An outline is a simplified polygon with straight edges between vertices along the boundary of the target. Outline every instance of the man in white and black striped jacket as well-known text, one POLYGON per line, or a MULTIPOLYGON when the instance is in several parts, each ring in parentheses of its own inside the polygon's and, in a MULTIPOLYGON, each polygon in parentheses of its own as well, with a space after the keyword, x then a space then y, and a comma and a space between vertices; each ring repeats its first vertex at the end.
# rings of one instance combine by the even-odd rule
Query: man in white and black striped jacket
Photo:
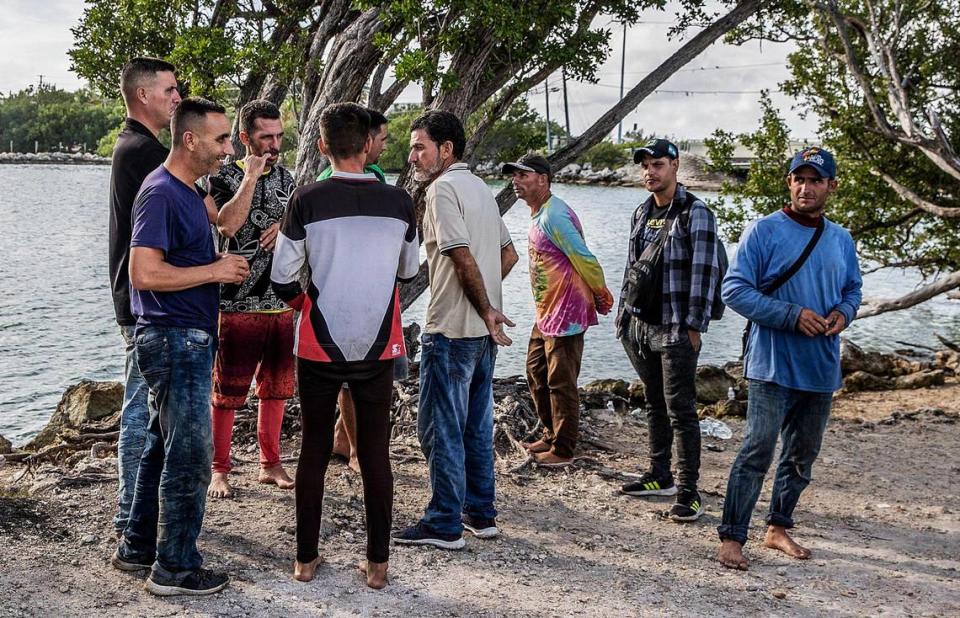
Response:
POLYGON ((356 408, 358 456, 363 481, 368 543, 366 568, 368 586, 381 589, 386 583, 394 483, 389 460, 389 416, 393 385, 393 360, 405 354, 397 282, 410 280, 418 273, 418 235, 413 203, 406 191, 380 182, 373 173, 364 173, 365 157, 371 146, 369 113, 353 102, 329 105, 320 117, 321 151, 330 158, 334 171, 330 178, 294 190, 280 229, 271 274, 273 288, 279 297, 300 312, 295 332, 295 350, 303 432, 296 477, 297 553, 294 577, 303 582, 313 578, 320 560, 318 549, 325 474, 332 450, 337 397, 344 382, 349 383, 356 408), (302 290, 298 276, 305 262, 309 267, 308 289, 302 290))

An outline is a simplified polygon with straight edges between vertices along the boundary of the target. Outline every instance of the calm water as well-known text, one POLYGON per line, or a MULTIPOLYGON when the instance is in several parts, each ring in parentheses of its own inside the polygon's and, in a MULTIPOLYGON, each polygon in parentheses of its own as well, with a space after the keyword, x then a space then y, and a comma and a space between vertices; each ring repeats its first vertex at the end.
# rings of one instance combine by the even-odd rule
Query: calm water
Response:
MULTIPOLYGON (((0 227, 6 234, 0 267, 0 390, 0 433, 18 444, 43 427, 67 386, 81 379, 120 379, 124 355, 110 300, 107 264, 107 188, 110 170, 104 166, 1 166, 0 185, 4 187, 0 205, 0 227)), ((575 208, 584 226, 588 244, 598 256, 616 296, 622 274, 631 212, 646 193, 637 189, 557 185, 555 192, 575 208)), ((960 303, 940 298, 915 308, 854 323, 847 335, 868 348, 892 349, 897 339, 935 346, 934 332, 960 337, 960 303)), ((510 331, 515 344, 499 353, 497 373, 503 376, 523 373, 526 339, 534 320, 526 260, 526 230, 530 213, 521 201, 505 217, 522 258, 505 283, 505 312, 518 326, 510 331)), ((612 331, 612 316, 607 316, 587 334, 581 382, 600 377, 635 377, 612 331)), ((737 357, 742 319, 730 311, 722 321, 712 324, 705 339, 701 362, 718 363, 737 357)), ((867 276, 865 296, 896 296, 920 281, 913 272, 894 271, 867 276)), ((422 321, 427 300, 426 294, 405 314, 405 321, 422 321)))

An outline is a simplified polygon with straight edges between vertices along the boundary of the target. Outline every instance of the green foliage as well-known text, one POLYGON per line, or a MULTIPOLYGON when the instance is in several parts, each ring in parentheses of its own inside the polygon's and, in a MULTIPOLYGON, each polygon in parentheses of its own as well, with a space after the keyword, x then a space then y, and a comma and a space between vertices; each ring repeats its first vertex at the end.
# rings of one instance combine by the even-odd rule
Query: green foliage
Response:
MULTIPOLYGON (((75 44, 68 52, 72 62, 71 69, 89 81, 93 87, 108 96, 118 96, 119 73, 124 63, 131 57, 147 55, 167 59, 178 68, 178 79, 189 93, 223 100, 231 87, 238 87, 251 70, 273 73, 281 80, 290 80, 303 60, 294 53, 296 41, 287 41, 279 45, 270 45, 267 36, 276 19, 266 10, 252 10, 234 15, 223 27, 214 27, 209 24, 214 7, 220 3, 213 0, 86 0, 87 7, 79 24, 71 29, 75 44)), ((288 1, 272 3, 273 10, 289 10, 288 1)))
POLYGON ((593 170, 601 170, 605 168, 615 169, 631 163, 629 146, 622 144, 615 144, 610 141, 605 140, 596 144, 587 151, 582 157, 580 162, 590 164, 593 170))
POLYGON ((0 97, 0 145, 5 149, 9 148, 12 139, 15 152, 33 152, 35 140, 41 151, 50 151, 58 149, 61 143, 66 148, 81 147, 85 144, 91 150, 96 147, 102 136, 118 125, 124 116, 123 108, 114 102, 94 97, 89 91, 67 92, 54 86, 45 85, 38 88, 31 87, 14 94, 0 97))
MULTIPOLYGON (((839 187, 828 206, 828 216, 852 231, 862 258, 883 265, 914 265, 926 274, 955 269, 960 260, 960 220, 943 218, 923 212, 894 192, 877 174, 886 173, 927 201, 946 207, 960 207, 960 183, 940 169, 918 149, 883 136, 866 104, 865 88, 855 79, 844 58, 844 48, 835 23, 822 9, 814 10, 803 0, 783 2, 762 17, 775 23, 780 36, 797 41, 801 49, 789 57, 791 78, 782 85, 783 90, 797 99, 797 107, 820 118, 820 140, 837 157, 839 187)), ((904 120, 892 107, 887 87, 893 83, 902 85, 908 103, 905 113, 920 130, 929 133, 928 110, 936 111, 955 152, 960 150, 960 73, 956 69, 956 58, 960 57, 960 1, 904 3, 886 0, 864 3, 859 0, 839 0, 832 5, 859 25, 846 29, 855 57, 865 73, 868 91, 895 131, 904 131, 904 120), (867 45, 867 33, 889 46, 899 75, 889 76, 877 64, 878 53, 867 45)), ((762 179, 725 190, 730 195, 754 201, 758 212, 768 211, 784 195, 782 187, 762 179)), ((775 173, 779 156, 781 176, 786 161, 776 136, 760 127, 766 139, 755 143, 765 160, 759 173, 775 173)), ((738 41, 769 34, 769 22, 755 20, 734 34, 738 41)))
POLYGON ((71 69, 88 80, 93 87, 108 96, 119 97, 119 76, 122 65, 131 57, 146 55, 167 58, 174 51, 176 32, 187 24, 190 2, 183 0, 87 0, 87 7, 78 25, 71 29, 74 39, 74 47, 68 51, 71 61, 71 69))
MULTIPOLYGON (((496 122, 475 150, 472 162, 502 162, 515 159, 530 151, 544 150, 546 143, 545 119, 534 110, 530 108, 526 100, 520 99, 513 105, 505 116, 496 122)), ((388 141, 379 163, 381 168, 389 172, 399 172, 405 165, 409 151, 410 127, 414 119, 422 113, 420 106, 411 106, 406 109, 388 114, 388 141)), ((472 134, 474 128, 486 110, 484 106, 468 119, 465 129, 468 136, 472 134)), ((551 130, 557 135, 563 135, 565 131, 558 125, 551 123, 551 130)))
POLYGON ((730 203, 723 199, 711 200, 709 205, 715 212, 725 236, 735 242, 739 238, 747 222, 759 215, 765 215, 780 209, 790 201, 785 182, 786 162, 790 145, 788 129, 772 103, 768 92, 762 92, 760 103, 763 112, 758 129, 754 132, 737 135, 718 129, 706 141, 710 171, 722 173, 733 176, 735 172, 731 160, 738 142, 754 153, 755 158, 750 164, 747 178, 742 184, 725 180, 720 191, 721 196, 730 198, 730 203))
MULTIPOLYGON (((357 4, 362 8, 385 4, 385 19, 397 19, 408 31, 417 33, 417 45, 397 51, 396 74, 402 79, 440 84, 442 90, 456 88, 463 76, 454 74, 455 61, 445 65, 437 60, 443 57, 468 56, 472 54, 489 53, 491 59, 487 71, 491 73, 509 68, 510 74, 518 76, 533 72, 539 67, 556 62, 565 66, 569 77, 582 81, 596 81, 596 71, 609 52, 610 21, 636 22, 643 8, 664 6, 662 0, 631 2, 624 0, 602 0, 598 2, 586 2, 582 0, 560 0, 553 2, 504 3, 487 0, 437 0, 427 1, 395 0, 386 4, 365 0, 357 4), (588 11, 604 14, 606 18, 594 27, 580 29, 581 16, 588 11), (492 53, 484 49, 489 41, 496 42, 492 53)), ((489 75, 472 75, 470 79, 483 79, 489 75)))
POLYGON ((410 133, 410 125, 423 111, 418 107, 412 107, 403 111, 388 114, 388 137, 386 146, 381 156, 378 164, 385 172, 399 172, 404 168, 409 153, 410 133))
MULTIPOLYGON (((473 153, 473 160, 499 162, 515 160, 529 151, 543 150, 546 145, 546 124, 544 118, 531 108, 526 100, 521 98, 514 103, 503 117, 497 120, 473 153)), ((466 128, 468 135, 472 133, 480 118, 486 114, 489 102, 474 113, 468 120, 466 128)), ((551 137, 564 136, 565 132, 557 123, 551 122, 551 137)))

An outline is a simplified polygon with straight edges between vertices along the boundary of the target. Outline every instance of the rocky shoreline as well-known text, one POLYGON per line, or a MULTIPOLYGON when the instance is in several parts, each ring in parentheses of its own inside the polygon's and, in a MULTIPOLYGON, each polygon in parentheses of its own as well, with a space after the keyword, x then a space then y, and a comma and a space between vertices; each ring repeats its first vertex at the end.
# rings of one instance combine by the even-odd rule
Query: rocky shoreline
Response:
MULTIPOLYGON (((641 166, 632 164, 612 169, 608 167, 601 169, 594 169, 588 164, 583 165, 572 163, 554 172, 554 182, 564 184, 635 187, 640 188, 644 186, 641 166)), ((690 189, 714 192, 719 191, 725 181, 734 181, 731 177, 707 171, 707 162, 703 157, 687 153, 681 153, 681 162, 678 174, 678 181, 690 189)), ((478 175, 489 180, 501 180, 505 177, 499 172, 504 163, 480 162, 473 171, 478 175)))
MULTIPOLYGON (((37 451, 17 450, 0 471, 0 615, 13 617, 166 615, 227 616, 469 616, 474 617, 692 615, 715 616, 799 615, 960 615, 960 574, 956 447, 960 442, 960 383, 955 352, 876 355, 845 345, 844 363, 848 378, 860 371, 896 382, 900 390, 850 391, 838 394, 811 485, 795 512, 797 538, 815 552, 811 560, 799 562, 760 546, 770 479, 756 510, 749 544, 750 572, 721 569, 714 559, 727 475, 746 427, 743 418, 726 416, 730 439, 704 435, 699 485, 707 510, 699 522, 677 526, 662 517, 671 499, 637 499, 617 493, 617 487, 647 465, 647 432, 638 384, 603 380, 584 386, 581 440, 573 466, 560 471, 537 468, 513 442, 537 429, 524 382, 514 377, 496 381, 498 539, 470 539, 459 553, 393 546, 390 559, 390 584, 383 592, 367 589, 355 566, 363 555, 364 519, 361 477, 336 461, 328 468, 320 548, 325 561, 315 581, 305 585, 289 577, 295 549, 294 493, 257 483, 256 401, 238 412, 234 443, 233 500, 208 500, 200 544, 207 566, 231 574, 229 588, 209 598, 156 598, 143 590, 143 575, 116 571, 108 562, 116 543, 111 524, 116 498, 115 426, 119 384, 85 383, 69 388, 37 451), (922 380, 899 377, 932 374, 943 377, 944 384, 906 389, 922 380)), ((428 470, 415 436, 416 377, 398 387, 393 414, 394 527, 415 522, 429 498, 428 470)), ((744 395, 735 365, 700 369, 700 400, 722 399, 701 408, 725 404, 732 383, 737 407, 744 395)), ((281 446, 282 460, 292 472, 300 449, 296 401, 288 405, 281 446)))
MULTIPOLYGON (((44 463, 72 468, 84 459, 98 459, 115 452, 123 390, 120 382, 98 382, 85 380, 68 388, 47 425, 23 447, 16 448, 0 434, 0 463, 44 463)), ((845 381, 841 394, 865 391, 888 391, 918 389, 943 385, 947 379, 960 376, 960 352, 950 349, 933 352, 913 349, 902 349, 890 354, 867 352, 848 340, 842 340, 841 361, 845 381)), ((495 446, 499 457, 506 457, 525 453, 518 444, 538 434, 540 427, 524 377, 495 378, 495 446)), ((748 382, 743 378, 741 362, 730 362, 722 366, 704 365, 698 366, 696 386, 699 417, 745 417, 748 382)), ((642 383, 617 379, 592 380, 580 388, 582 409, 587 410, 603 409, 640 416, 645 402, 642 383)), ((393 439, 415 437, 418 400, 418 363, 412 361, 410 378, 396 385, 391 418, 393 439)), ((257 402, 252 390, 245 407, 238 411, 235 439, 255 441, 257 402)), ((299 433, 299 398, 287 401, 283 430, 285 437, 292 438, 299 433)), ((588 421, 580 426, 586 442, 596 445, 599 441, 588 421)))
POLYGON ((108 165, 112 162, 110 158, 102 157, 90 152, 82 153, 49 152, 39 153, 16 153, 2 152, 0 156, 0 164, 49 164, 72 165, 108 165))
MULTIPOLYGON (((561 184, 636 187, 643 188, 642 170, 639 165, 627 165, 615 169, 607 168, 595 170, 588 164, 582 166, 572 162, 555 173, 555 182, 561 184)), ((111 159, 107 157, 101 157, 92 153, 74 153, 52 152, 50 153, 0 153, 0 164, 48 164, 71 165, 110 165, 111 159)), ((719 191, 723 182, 731 179, 723 175, 706 172, 706 160, 694 155, 684 154, 678 177, 679 181, 690 189, 715 192, 719 191)), ((500 170, 503 163, 493 162, 480 162, 473 171, 479 176, 487 180, 504 180, 500 170)))

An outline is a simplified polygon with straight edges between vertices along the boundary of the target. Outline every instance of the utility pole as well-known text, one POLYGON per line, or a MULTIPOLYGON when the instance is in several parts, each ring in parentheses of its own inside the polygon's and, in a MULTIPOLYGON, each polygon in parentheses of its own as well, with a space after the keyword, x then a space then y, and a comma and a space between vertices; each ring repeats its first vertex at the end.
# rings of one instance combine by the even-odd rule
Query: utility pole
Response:
POLYGON ((552 150, 551 147, 552 140, 551 139, 550 114, 549 99, 549 87, 548 78, 546 76, 545 81, 546 116, 546 131, 547 153, 550 154, 552 150))
POLYGON ((562 67, 562 76, 563 96, 565 123, 568 139, 572 137, 570 126, 569 112, 567 94, 567 80, 565 72, 565 67, 562 67))
POLYGON ((43 84, 43 79, 44 75, 43 74, 39 74, 39 84, 38 89, 42 88, 43 84))
MULTIPOLYGON (((625 61, 626 40, 627 32, 627 26, 625 22, 623 24, 623 39, 622 44, 621 65, 620 88, 620 100, 622 101, 624 93, 624 83, 625 61)), ((618 143, 623 143, 622 136, 622 119, 618 126, 618 143)))

